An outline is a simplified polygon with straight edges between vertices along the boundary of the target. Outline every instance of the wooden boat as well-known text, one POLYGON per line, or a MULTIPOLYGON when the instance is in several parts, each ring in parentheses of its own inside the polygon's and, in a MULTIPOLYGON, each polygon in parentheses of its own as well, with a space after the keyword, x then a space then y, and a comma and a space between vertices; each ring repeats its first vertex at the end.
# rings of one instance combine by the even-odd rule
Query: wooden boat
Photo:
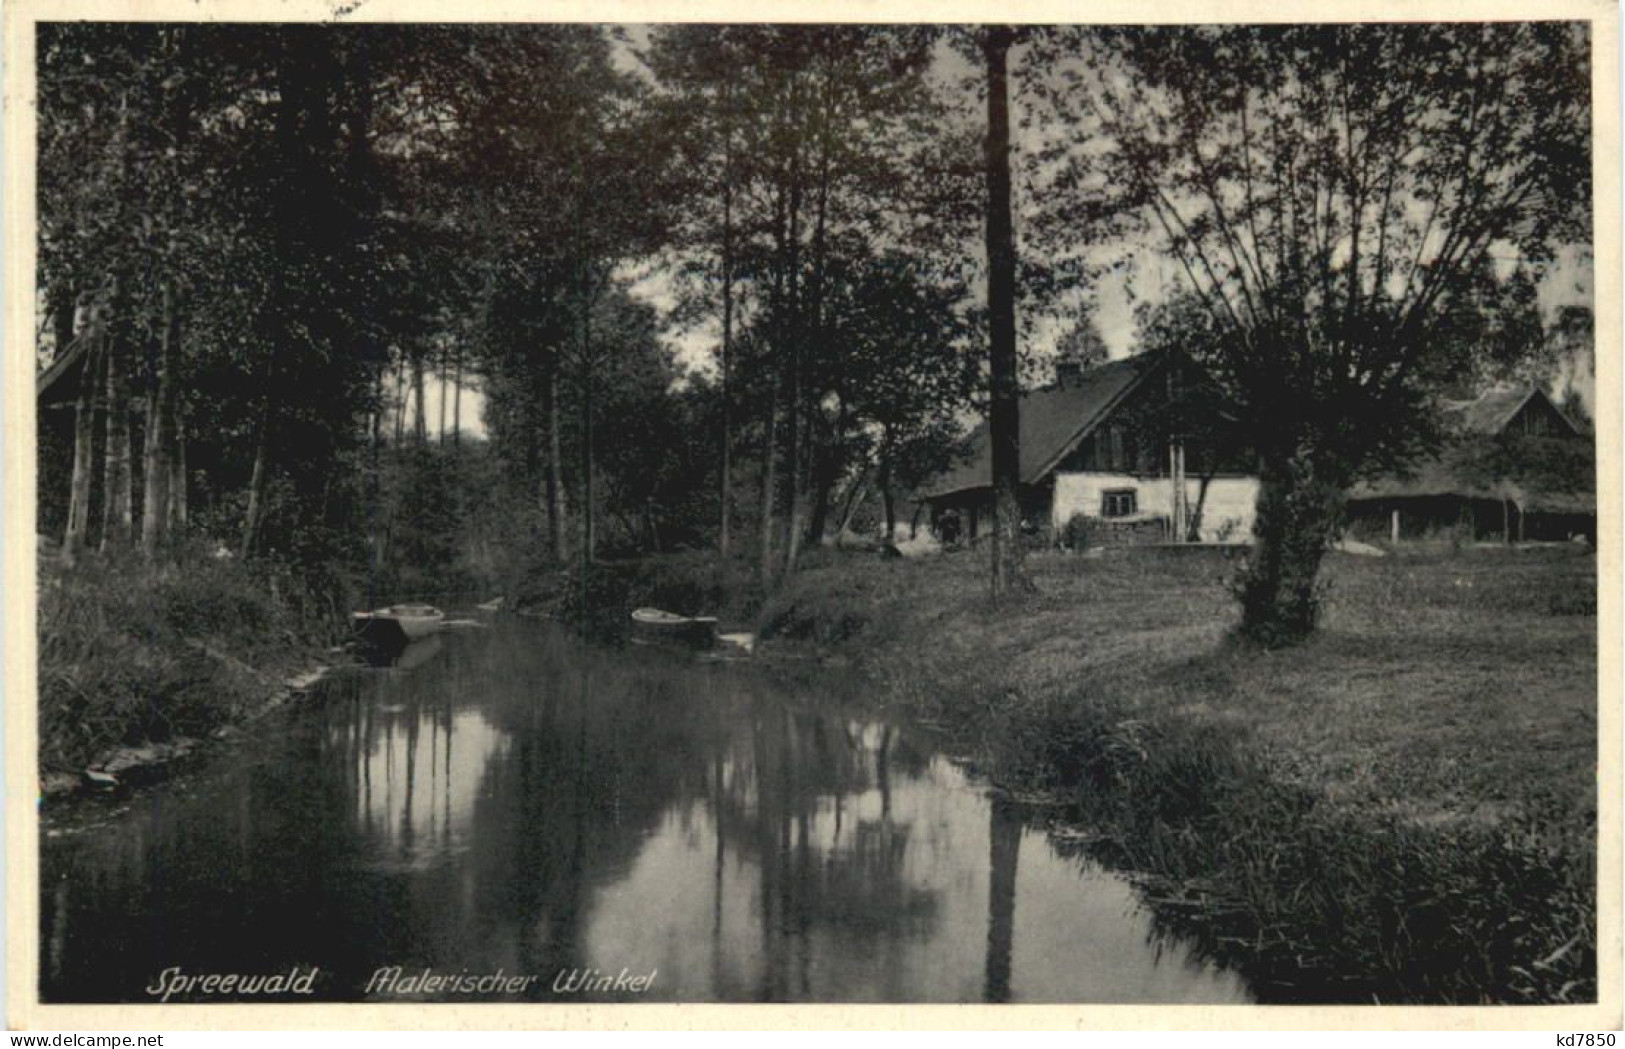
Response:
POLYGON ((711 648, 716 644, 718 620, 714 617, 690 617, 652 608, 638 608, 631 613, 633 624, 633 640, 651 643, 677 644, 698 648, 711 648))
POLYGON ((399 604, 368 612, 353 613, 352 622, 356 634, 361 640, 377 645, 399 645, 437 633, 442 629, 445 619, 444 613, 435 607, 425 604, 399 604))

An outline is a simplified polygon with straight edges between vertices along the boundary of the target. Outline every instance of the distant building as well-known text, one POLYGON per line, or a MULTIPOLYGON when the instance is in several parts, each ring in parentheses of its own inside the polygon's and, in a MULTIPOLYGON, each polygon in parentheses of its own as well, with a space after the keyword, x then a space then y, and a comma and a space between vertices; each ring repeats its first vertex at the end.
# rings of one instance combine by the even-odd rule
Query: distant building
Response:
MULTIPOLYGON (((1023 394, 1020 404, 1020 506, 1029 532, 1042 532, 1059 542, 1075 537, 1081 527, 1093 542, 1201 541, 1246 543, 1251 535, 1258 485, 1251 460, 1194 366, 1177 356, 1157 352, 1115 361, 1086 370, 1062 368, 1055 387, 1023 394)), ((985 422, 972 433, 964 459, 924 487, 921 496, 940 535, 945 518, 960 538, 975 540, 992 527, 991 450, 985 422)))
POLYGON ((1349 493, 1348 514, 1351 531, 1365 537, 1384 537, 1393 541, 1445 534, 1472 540, 1561 540, 1581 536, 1596 538, 1595 462, 1592 441, 1536 386, 1499 387, 1471 400, 1445 404, 1447 440, 1441 450, 1408 468, 1359 483, 1349 493))
MULTIPOLYGON (((61 539, 68 514, 69 480, 73 469, 75 410, 84 383, 99 378, 86 376, 87 367, 95 363, 93 349, 94 337, 87 328, 65 348, 59 348, 52 363, 36 377, 36 441, 38 474, 37 495, 37 527, 40 533, 61 539)), ((132 410, 141 408, 141 398, 133 398, 132 410)), ((95 475, 93 483, 101 479, 95 475)), ((99 486, 94 494, 99 497, 99 486)))

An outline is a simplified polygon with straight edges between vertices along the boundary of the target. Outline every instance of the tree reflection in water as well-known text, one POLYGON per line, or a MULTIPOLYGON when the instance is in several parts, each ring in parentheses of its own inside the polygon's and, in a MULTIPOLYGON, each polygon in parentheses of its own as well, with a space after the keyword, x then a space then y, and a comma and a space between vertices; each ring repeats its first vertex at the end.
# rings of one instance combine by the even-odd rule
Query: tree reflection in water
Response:
POLYGON ((1023 824, 1018 811, 1003 797, 995 797, 990 804, 990 852, 989 909, 985 988, 985 1000, 991 1003, 1010 1002, 1017 864, 1023 824))
POLYGON ((1020 865, 1021 818, 908 732, 846 713, 838 703, 849 682, 828 676, 798 687, 748 665, 698 665, 661 652, 592 648, 558 630, 513 623, 449 639, 430 661, 333 684, 321 705, 290 714, 198 780, 155 792, 141 811, 97 834, 51 844, 42 855, 41 930, 48 1000, 135 1001, 162 966, 235 973, 320 964, 319 998, 360 1001, 377 967, 538 975, 527 997, 553 1001, 552 976, 571 969, 659 971, 650 997, 671 1000, 1228 1000, 1239 988, 1183 961, 1142 950, 1146 927, 1125 884, 1088 874, 1034 842, 1020 865))

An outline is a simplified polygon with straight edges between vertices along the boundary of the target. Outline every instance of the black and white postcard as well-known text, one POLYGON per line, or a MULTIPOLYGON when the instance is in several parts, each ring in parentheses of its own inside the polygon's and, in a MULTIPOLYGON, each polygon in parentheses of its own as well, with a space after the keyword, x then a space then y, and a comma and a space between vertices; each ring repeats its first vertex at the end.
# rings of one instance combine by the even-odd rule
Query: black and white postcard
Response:
POLYGON ((1604 3, 721 7, 182 4, 90 6, 22 0, 6 7, 5 636, 11 1022, 21 1029, 761 1024, 1214 1027, 1614 1028, 1620 1024, 1620 315, 1618 7, 1604 3))

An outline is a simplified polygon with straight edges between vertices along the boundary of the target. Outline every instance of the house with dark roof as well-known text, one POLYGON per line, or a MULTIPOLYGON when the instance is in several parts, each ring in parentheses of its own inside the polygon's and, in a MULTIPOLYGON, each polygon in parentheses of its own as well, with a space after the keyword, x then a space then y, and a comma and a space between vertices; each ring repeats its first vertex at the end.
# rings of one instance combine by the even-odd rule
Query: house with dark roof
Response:
POLYGON ((64 351, 57 354, 52 362, 36 379, 36 402, 40 410, 72 408, 78 398, 85 375, 86 367, 94 341, 94 334, 87 331, 80 334, 64 351))
POLYGON ((1594 451, 1592 441, 1537 386, 1500 386, 1469 400, 1444 403, 1446 441, 1439 450, 1404 469, 1359 482, 1349 493, 1348 511, 1351 532, 1368 537, 1381 536, 1393 541, 1443 534, 1478 540, 1562 540, 1581 535, 1594 538, 1596 514, 1594 451))
MULTIPOLYGON (((1251 460, 1206 392, 1202 376, 1183 357, 1149 352, 1081 371, 1064 371, 1054 387, 1025 393, 1020 400, 1020 504, 1027 531, 1045 532, 1058 541, 1085 528, 1092 541, 1245 541, 1250 537, 1258 487, 1251 460)), ((959 462, 925 486, 920 498, 930 510, 933 527, 942 535, 943 525, 972 541, 988 531, 992 522, 991 450, 985 421, 969 436, 967 453, 959 462)))

